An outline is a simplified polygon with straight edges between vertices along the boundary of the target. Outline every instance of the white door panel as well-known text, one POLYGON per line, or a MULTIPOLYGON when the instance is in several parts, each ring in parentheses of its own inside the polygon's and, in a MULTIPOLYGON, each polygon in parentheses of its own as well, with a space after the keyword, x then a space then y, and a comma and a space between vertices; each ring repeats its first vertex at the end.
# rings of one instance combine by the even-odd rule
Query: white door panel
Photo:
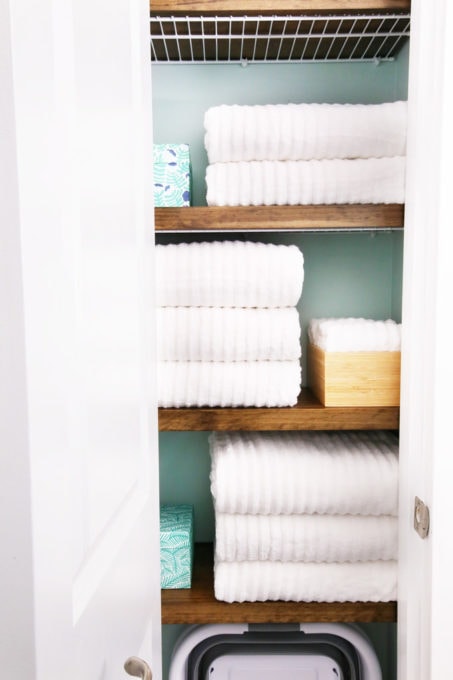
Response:
POLYGON ((451 651, 453 640, 451 630, 453 553, 449 536, 451 481, 453 471, 449 431, 451 419, 451 388, 453 373, 450 358, 451 298, 453 289, 451 209, 451 160, 453 149, 453 136, 451 131, 453 55, 451 47, 452 5, 448 0, 435 0, 428 4, 420 0, 412 0, 409 93, 408 155, 404 247, 402 405, 401 411, 400 484, 400 557, 398 617, 398 680, 434 680, 451 675, 451 651), (431 509, 431 522, 429 536, 422 540, 413 528, 414 496, 420 497, 431 509))
POLYGON ((140 0, 29 0, 10 4, 24 302, 34 575, 36 662, 36 679, 113 680, 127 677, 122 666, 128 656, 144 656, 153 669, 154 678, 160 678, 160 615, 157 436, 153 324, 153 218, 151 189, 152 129, 147 6, 140 0))

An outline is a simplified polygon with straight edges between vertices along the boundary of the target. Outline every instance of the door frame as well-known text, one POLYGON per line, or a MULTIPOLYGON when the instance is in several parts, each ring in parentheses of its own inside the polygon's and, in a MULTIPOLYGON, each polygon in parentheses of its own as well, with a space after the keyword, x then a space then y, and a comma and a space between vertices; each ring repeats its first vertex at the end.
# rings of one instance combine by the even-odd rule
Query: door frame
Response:
POLYGON ((453 113, 453 52, 450 39, 453 28, 453 8, 449 0, 412 0, 409 69, 407 176, 404 240, 402 368, 400 447, 400 532, 398 630, 398 680, 436 680, 451 674, 451 613, 453 606, 451 575, 453 568, 452 550, 448 550, 449 535, 448 516, 453 475, 452 455, 449 449, 450 393, 453 376, 449 354, 449 318, 453 288, 453 268, 450 260, 453 247, 449 178, 451 174, 450 161, 453 151, 452 117, 453 113), (430 508, 430 533, 424 540, 414 530, 414 500, 417 495, 430 508))

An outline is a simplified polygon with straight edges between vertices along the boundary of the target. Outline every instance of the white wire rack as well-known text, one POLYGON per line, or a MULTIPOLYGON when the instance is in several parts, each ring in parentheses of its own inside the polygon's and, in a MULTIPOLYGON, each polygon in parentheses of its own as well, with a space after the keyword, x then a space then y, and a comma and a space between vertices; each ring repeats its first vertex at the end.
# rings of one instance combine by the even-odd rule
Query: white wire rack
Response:
POLYGON ((194 63, 218 62, 222 63, 237 62, 243 63, 266 62, 371 61, 375 62, 392 60, 409 37, 410 29, 410 13, 379 13, 374 12, 369 14, 328 15, 220 16, 150 16, 151 60, 157 63, 189 62, 194 63))

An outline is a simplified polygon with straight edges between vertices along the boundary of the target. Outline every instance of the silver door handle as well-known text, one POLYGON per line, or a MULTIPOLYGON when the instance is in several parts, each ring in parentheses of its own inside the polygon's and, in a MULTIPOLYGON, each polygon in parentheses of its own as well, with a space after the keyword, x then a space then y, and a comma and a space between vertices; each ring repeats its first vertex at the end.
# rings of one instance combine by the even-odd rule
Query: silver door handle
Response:
POLYGON ((151 670, 147 663, 143 660, 141 658, 132 656, 128 658, 124 664, 124 669, 129 675, 137 677, 143 680, 152 680, 152 675, 151 670))

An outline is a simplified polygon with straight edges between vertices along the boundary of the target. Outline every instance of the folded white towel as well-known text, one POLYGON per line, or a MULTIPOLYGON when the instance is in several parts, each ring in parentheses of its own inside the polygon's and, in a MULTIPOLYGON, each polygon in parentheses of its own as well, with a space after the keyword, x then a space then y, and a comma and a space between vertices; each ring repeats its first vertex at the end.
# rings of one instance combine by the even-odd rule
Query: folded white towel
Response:
POLYGON ((308 337, 311 343, 326 351, 340 352, 345 351, 401 351, 401 325, 390 319, 383 321, 360 318, 320 318, 310 320, 308 327, 308 337))
POLYGON ((387 431, 353 432, 307 432, 218 432, 210 434, 211 468, 210 479, 216 512, 251 514, 290 514, 297 513, 387 515, 397 516, 398 498, 398 438, 387 431))
POLYGON ((270 561, 337 562, 385 560, 397 559, 398 547, 398 521, 396 517, 387 516, 333 515, 306 514, 294 515, 250 515, 215 513, 215 554, 218 561, 270 561))
POLYGON ((158 355, 159 360, 196 361, 244 361, 295 360, 301 357, 300 328, 299 314, 296 308, 276 308, 272 309, 248 308, 166 307, 157 309, 158 355))
POLYGON ((346 160, 342 159, 301 161, 258 161, 210 164, 206 169, 207 201, 209 206, 297 205, 331 204, 405 203, 405 157, 400 157, 346 160))
POLYGON ((216 106, 207 110, 204 117, 205 135, 205 145, 210 163, 257 160, 302 160, 330 158, 362 158, 406 155, 407 102, 399 101, 380 104, 322 104, 226 105, 216 106))
POLYGON ((281 245, 237 241, 209 242, 156 245, 156 305, 161 306, 243 307, 291 307, 296 305, 301 295, 304 276, 304 261, 302 252, 294 245, 281 245))
POLYGON ((188 406, 227 407, 253 406, 270 407, 292 406, 296 404, 301 385, 301 364, 297 361, 226 362, 158 362, 158 404, 162 407, 184 407, 188 406))
POLYGON ((383 602, 396 600, 397 594, 397 561, 354 562, 346 563, 317 563, 256 561, 252 562, 218 562, 214 566, 214 583, 215 597, 219 600, 230 602, 259 601, 316 601, 329 602, 360 601, 383 602))

